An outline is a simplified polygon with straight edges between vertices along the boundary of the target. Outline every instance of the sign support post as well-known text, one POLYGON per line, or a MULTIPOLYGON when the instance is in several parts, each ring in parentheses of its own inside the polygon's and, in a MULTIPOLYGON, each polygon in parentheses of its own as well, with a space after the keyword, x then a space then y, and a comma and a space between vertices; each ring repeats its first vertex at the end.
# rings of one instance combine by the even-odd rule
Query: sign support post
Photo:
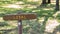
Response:
POLYGON ((18 34, 22 34, 22 20, 18 20, 18 34))

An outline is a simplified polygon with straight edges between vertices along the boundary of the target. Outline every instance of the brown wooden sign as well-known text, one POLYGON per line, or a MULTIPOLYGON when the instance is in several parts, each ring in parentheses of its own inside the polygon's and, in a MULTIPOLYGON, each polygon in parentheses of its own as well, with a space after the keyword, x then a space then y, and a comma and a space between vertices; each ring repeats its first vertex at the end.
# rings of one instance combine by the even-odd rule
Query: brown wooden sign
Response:
POLYGON ((36 14, 32 14, 28 13, 30 14, 15 14, 7 15, 3 16, 3 19, 6 20, 27 20, 32 19, 36 19, 36 14))

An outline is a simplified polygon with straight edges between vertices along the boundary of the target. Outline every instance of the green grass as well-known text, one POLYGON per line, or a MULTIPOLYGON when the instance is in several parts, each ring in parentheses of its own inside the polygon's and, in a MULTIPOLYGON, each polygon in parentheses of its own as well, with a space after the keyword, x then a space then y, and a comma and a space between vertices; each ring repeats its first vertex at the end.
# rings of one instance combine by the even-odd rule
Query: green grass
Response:
MULTIPOLYGON (((23 20, 23 34, 29 34, 29 33, 32 34, 33 33, 33 34, 40 34, 40 33, 43 33, 43 31, 45 26, 41 26, 41 23, 38 22, 39 19, 43 20, 40 18, 45 17, 45 18, 42 18, 45 19, 46 21, 50 18, 50 19, 54 19, 54 16, 53 15, 58 11, 56 11, 54 9, 55 6, 53 4, 51 4, 48 6, 47 4, 46 6, 42 6, 37 8, 33 8, 31 9, 31 8, 16 9, 16 8, 14 9, 14 8, 4 8, 4 7, 0 7, 0 17, 4 18, 3 17, 5 14, 14 14, 17 13, 21 11, 21 12, 24 12, 24 13, 33 13, 33 12, 37 14, 37 20, 23 20), (49 9, 49 10, 45 10, 45 9, 49 9), (48 17, 47 20, 45 18, 48 17), (51 7, 53 10, 50 9, 51 7)), ((10 28, 10 29, 15 29, 15 30, 12 31, 0 31, 1 34, 8 34, 9 33, 9 34, 12 34, 13 33, 13 34, 17 34, 17 26, 14 26, 12 24, 16 24, 15 22, 12 22, 12 24, 9 23, 10 21, 4 21, 3 19, 1 23, 1 26, 0 26, 1 28, 0 29, 3 27, 3 28, 6 28, 7 29, 7 28, 10 28), (7 32, 7 33, 4 33, 7 32), (15 28, 16 28, 16 29, 15 28)), ((11 3, 16 3, 12 1, 12 2, 9 1, 9 2, 6 1, 6 2, 1 2, 0 4, 1 4, 0 6, 2 6, 2 5, 11 4, 11 3)), ((57 15, 56 19, 58 20, 58 22, 60 22, 60 14, 57 15)), ((32 5, 32 4, 36 4, 36 3, 28 3, 28 2, 25 2, 32 5)), ((17 1, 16 2, 17 2, 17 1)), ((0 20, 1 21, 1 20, 0 20)))

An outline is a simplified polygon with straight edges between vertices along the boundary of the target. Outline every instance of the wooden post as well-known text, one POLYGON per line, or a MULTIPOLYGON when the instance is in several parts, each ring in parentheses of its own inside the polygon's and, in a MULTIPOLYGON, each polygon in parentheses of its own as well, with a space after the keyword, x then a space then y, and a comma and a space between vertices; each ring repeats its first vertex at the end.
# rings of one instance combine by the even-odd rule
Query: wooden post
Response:
POLYGON ((22 34, 22 20, 18 20, 18 34, 22 34))

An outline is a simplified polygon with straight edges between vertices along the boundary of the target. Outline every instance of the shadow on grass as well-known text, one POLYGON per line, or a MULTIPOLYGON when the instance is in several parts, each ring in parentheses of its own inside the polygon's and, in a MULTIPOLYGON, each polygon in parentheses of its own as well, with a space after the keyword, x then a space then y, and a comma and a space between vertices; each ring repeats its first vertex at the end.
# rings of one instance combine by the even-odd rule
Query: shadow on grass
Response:
MULTIPOLYGON (((33 9, 35 10, 39 10, 41 11, 36 11, 36 12, 39 18, 40 17, 45 17, 43 22, 41 23, 43 24, 41 28, 42 28, 41 32, 43 33, 41 34, 44 34, 45 30, 44 32, 46 26, 46 22, 49 18, 50 17, 54 18, 55 19, 57 17, 53 16, 57 11, 55 10, 43 10, 43 8, 39 8, 37 9, 33 9)), ((51 34, 51 33, 50 32, 50 34, 51 34)))
MULTIPOLYGON (((11 32, 16 30, 17 32, 17 28, 12 28, 14 29, 8 29, 0 30, 1 31, 3 32, 0 34, 10 34, 11 32)), ((16 33, 15 32, 15 34, 16 34, 16 33)))
POLYGON ((10 25, 5 22, 0 22, 0 27, 8 26, 10 25))
MULTIPOLYGON (((41 8, 40 6, 39 8, 31 9, 31 10, 24 9, 22 10, 24 13, 27 13, 28 12, 28 13, 32 13, 34 11, 35 13, 37 13, 37 17, 39 17, 38 19, 42 17, 44 17, 44 21, 42 23, 44 24, 41 26, 41 31, 38 32, 42 32, 42 34, 44 34, 45 31, 44 31, 46 26, 46 21, 49 19, 49 17, 55 18, 53 15, 58 11, 56 11, 53 9, 53 10, 44 10, 44 7, 41 8)), ((20 12, 21 10, 15 10, 12 12, 11 10, 8 10, 8 11, 7 10, 5 14, 13 14, 14 13, 20 12)), ((9 30, 5 31, 6 32, 6 34, 8 34, 9 32, 13 31, 12 29, 11 31, 8 31, 9 30), (7 31, 8 31, 8 32, 7 31)), ((4 14, 1 14, 2 17, 4 14)), ((37 34, 36 32, 35 34, 37 34)), ((46 7, 45 7, 46 8, 46 7)), ((49 8, 48 8, 49 9, 49 8)), ((36 30, 36 29, 35 29, 36 30)), ((32 32, 33 33, 33 32, 32 32)), ((4 33, 3 33, 4 34, 4 33)))
POLYGON ((55 4, 43 4, 45 5, 41 5, 36 8, 54 8, 55 6, 55 4))

